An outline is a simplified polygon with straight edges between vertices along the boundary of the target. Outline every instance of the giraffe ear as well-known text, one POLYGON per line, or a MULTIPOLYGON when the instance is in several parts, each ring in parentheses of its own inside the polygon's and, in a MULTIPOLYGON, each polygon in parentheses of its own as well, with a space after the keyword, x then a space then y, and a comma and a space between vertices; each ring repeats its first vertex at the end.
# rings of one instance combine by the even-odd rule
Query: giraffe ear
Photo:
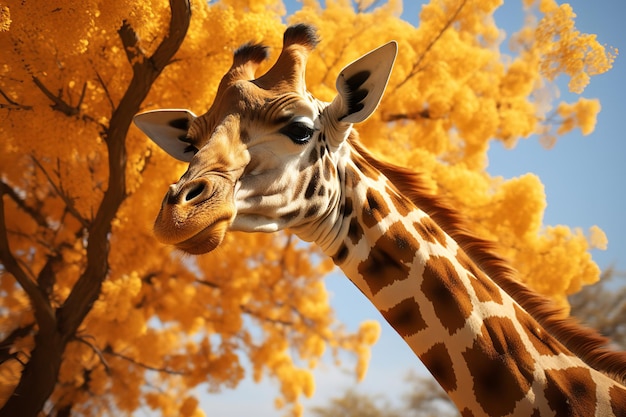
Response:
POLYGON ((339 75, 336 82, 336 87, 339 94, 331 105, 335 107, 342 107, 336 114, 340 114, 339 121, 350 123, 362 122, 372 114, 380 102, 390 76, 397 52, 397 44, 394 40, 361 57, 344 68, 339 75))
POLYGON ((173 109, 163 109, 150 111, 138 114, 134 118, 134 123, 154 142, 166 152, 176 159, 189 163, 197 150, 186 140, 188 130, 191 123, 197 116, 189 110, 173 109))

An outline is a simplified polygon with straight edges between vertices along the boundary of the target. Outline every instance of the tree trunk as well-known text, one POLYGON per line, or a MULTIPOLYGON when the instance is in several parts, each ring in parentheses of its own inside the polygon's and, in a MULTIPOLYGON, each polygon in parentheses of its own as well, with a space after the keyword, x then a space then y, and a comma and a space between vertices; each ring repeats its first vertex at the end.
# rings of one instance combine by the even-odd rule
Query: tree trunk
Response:
POLYGON ((0 411, 0 417, 36 417, 43 407, 46 401, 50 396, 56 384, 65 345, 57 330, 46 334, 39 332, 35 337, 35 347, 31 353, 30 359, 25 366, 18 385, 11 396, 0 411))

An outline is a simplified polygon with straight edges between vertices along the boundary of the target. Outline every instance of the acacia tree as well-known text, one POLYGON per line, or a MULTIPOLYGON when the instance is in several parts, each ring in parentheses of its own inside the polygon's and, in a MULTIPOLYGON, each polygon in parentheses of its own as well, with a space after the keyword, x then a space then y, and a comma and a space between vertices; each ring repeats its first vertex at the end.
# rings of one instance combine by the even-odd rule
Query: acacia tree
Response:
MULTIPOLYGON (((0 6, 0 215, 0 386, 4 404, 0 416, 71 415, 129 414, 143 405, 167 415, 202 416, 190 389, 205 382, 211 390, 235 386, 244 377, 243 356, 249 359, 255 381, 269 375, 280 384, 279 406, 289 403, 294 414, 302 412, 297 399, 314 391, 311 371, 326 349, 356 353, 358 375, 365 373, 369 348, 378 336, 378 324, 366 321, 355 333, 346 332, 333 316, 322 279, 331 263, 289 236, 230 234, 218 252, 188 259, 155 242, 150 229, 164 191, 186 168, 165 155, 130 125, 133 114, 154 107, 187 107, 199 114, 208 108, 236 47, 248 41, 262 41, 279 52, 283 30, 284 6, 278 1, 229 0, 189 4, 187 0, 106 1, 12 2, 0 6)), ((539 18, 511 37, 514 53, 510 58, 499 53, 500 33, 493 18, 497 0, 434 0, 422 9, 418 29, 399 19, 401 2, 325 1, 304 0, 302 10, 285 19, 316 24, 323 39, 309 63, 307 82, 314 95, 329 100, 334 94, 334 77, 348 61, 392 38, 399 40, 400 53, 387 93, 376 115, 361 126, 362 140, 377 153, 399 164, 418 167, 432 178, 432 191, 448 195, 480 235, 503 242, 502 254, 511 259, 528 284, 566 306, 566 295, 598 279, 599 271, 587 250, 605 244, 602 232, 594 227, 589 236, 566 227, 544 228, 540 222, 546 201, 539 179, 531 175, 503 182, 485 173, 487 146, 492 139, 514 146, 516 140, 538 134, 548 144, 577 126, 585 133, 592 132, 599 103, 582 98, 574 103, 554 103, 555 98, 538 92, 563 72, 571 77, 570 89, 581 93, 590 76, 610 68, 613 56, 592 37, 575 30, 572 9, 551 0, 523 1, 539 18)))

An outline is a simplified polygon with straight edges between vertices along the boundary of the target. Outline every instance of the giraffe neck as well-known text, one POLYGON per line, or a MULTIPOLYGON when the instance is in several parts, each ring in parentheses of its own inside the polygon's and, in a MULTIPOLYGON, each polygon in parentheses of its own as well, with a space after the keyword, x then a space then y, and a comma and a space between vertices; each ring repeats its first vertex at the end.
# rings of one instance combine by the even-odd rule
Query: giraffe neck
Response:
POLYGON ((626 412, 626 388, 587 365, 554 338, 504 290, 497 285, 471 260, 462 247, 429 216, 395 188, 390 181, 354 151, 343 172, 344 192, 336 213, 328 216, 329 228, 320 227, 316 241, 354 283, 369 299, 412 349, 448 393, 463 415, 515 416, 574 415, 619 415, 626 412))

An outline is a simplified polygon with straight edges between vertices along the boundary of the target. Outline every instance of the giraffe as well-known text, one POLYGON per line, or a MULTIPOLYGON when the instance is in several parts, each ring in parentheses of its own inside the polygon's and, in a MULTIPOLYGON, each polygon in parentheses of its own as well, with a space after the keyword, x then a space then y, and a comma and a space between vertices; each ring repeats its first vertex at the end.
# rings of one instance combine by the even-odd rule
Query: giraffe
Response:
POLYGON ((338 95, 329 103, 319 101, 307 92, 304 75, 307 58, 319 41, 314 27, 302 23, 285 29, 282 50, 275 64, 263 75, 255 79, 255 70, 268 56, 268 48, 260 44, 246 44, 235 51, 232 65, 221 81, 211 108, 199 118, 188 110, 157 110, 135 115, 135 124, 173 157, 190 164, 180 180, 169 187, 154 225, 156 238, 191 254, 201 254, 217 248, 228 230, 259 232, 292 231, 303 240, 317 244, 367 297, 416 354, 455 403, 462 416, 626 416, 626 353, 611 350, 604 338, 564 316, 544 299, 516 281, 514 271, 494 253, 494 245, 467 232, 460 215, 441 198, 431 193, 422 175, 375 158, 359 141, 353 125, 366 119, 376 108, 386 88, 398 47, 393 40, 360 58, 341 70, 336 82, 338 95))

